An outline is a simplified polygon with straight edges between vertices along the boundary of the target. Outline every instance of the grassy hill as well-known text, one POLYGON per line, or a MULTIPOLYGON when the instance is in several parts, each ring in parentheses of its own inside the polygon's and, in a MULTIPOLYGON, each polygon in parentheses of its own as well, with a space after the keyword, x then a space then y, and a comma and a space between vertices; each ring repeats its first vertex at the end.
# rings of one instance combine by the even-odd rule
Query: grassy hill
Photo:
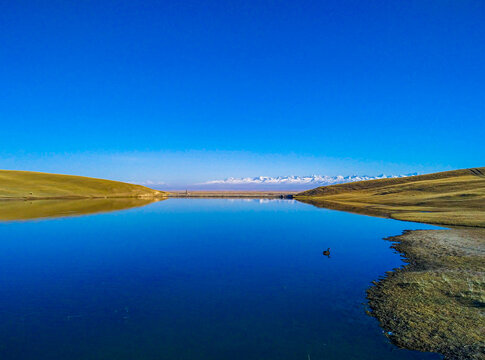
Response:
POLYGON ((88 198, 145 198, 164 197, 167 193, 155 190, 143 186, 108 180, 78 176, 22 171, 0 170, 0 199, 65 199, 88 198))
POLYGON ((457 170, 410 177, 372 180, 321 187, 300 193, 294 197, 298 200, 318 206, 370 215, 395 218, 395 219, 446 225, 457 225, 485 227, 485 167, 478 168, 457 170))

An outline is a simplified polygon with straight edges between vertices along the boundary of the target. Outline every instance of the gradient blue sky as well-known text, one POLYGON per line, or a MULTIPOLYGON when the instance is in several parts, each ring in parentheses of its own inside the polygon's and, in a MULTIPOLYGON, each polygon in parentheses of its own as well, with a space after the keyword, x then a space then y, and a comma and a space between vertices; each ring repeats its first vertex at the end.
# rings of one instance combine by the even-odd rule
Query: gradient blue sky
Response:
POLYGON ((149 180, 179 185, 232 176, 328 174, 332 175, 427 172, 484 165, 485 67, 485 2, 481 1, 182 1, 18 1, 0 1, 0 119, 1 123, 0 168, 58 172, 142 182, 149 180))

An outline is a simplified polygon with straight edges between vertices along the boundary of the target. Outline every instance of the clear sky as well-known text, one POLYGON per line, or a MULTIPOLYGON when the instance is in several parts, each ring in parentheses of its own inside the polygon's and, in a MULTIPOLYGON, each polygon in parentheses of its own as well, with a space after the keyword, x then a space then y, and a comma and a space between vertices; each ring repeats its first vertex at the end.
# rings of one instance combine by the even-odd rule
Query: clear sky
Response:
POLYGON ((225 177, 323 174, 332 175, 427 172, 484 165, 485 107, 485 1, 343 1, 75 1, 18 1, 0 1, 0 168, 58 172, 142 182, 148 180, 173 184, 186 184, 225 177))

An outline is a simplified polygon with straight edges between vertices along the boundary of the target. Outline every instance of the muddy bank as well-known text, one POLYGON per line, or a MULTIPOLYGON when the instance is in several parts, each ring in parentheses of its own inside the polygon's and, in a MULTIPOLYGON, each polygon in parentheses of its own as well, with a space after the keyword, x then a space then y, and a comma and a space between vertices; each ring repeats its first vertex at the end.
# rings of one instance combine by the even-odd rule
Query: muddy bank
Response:
POLYGON ((372 316, 376 317, 392 342, 401 347, 416 350, 441 353, 448 359, 485 359, 485 229, 453 229, 451 230, 428 230, 407 232, 402 235, 386 239, 395 243, 391 246, 405 256, 405 261, 409 263, 402 268, 387 273, 386 277, 377 282, 367 291, 372 316))

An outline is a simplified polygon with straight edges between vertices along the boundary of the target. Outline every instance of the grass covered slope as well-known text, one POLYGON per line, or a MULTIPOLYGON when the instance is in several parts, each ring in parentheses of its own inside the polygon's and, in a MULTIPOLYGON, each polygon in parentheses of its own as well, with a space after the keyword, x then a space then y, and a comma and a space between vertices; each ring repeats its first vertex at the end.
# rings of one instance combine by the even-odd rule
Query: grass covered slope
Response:
POLYGON ((321 187, 300 193, 295 196, 295 199, 318 206, 370 215, 388 217, 403 220, 448 225, 457 225, 485 227, 485 167, 470 169, 466 169, 400 178, 372 180, 321 187))
POLYGON ((67 199, 84 198, 110 198, 133 197, 145 197, 149 198, 166 196, 165 192, 154 190, 143 186, 114 181, 78 176, 22 171, 0 170, 0 199, 36 199, 63 198, 67 199))

